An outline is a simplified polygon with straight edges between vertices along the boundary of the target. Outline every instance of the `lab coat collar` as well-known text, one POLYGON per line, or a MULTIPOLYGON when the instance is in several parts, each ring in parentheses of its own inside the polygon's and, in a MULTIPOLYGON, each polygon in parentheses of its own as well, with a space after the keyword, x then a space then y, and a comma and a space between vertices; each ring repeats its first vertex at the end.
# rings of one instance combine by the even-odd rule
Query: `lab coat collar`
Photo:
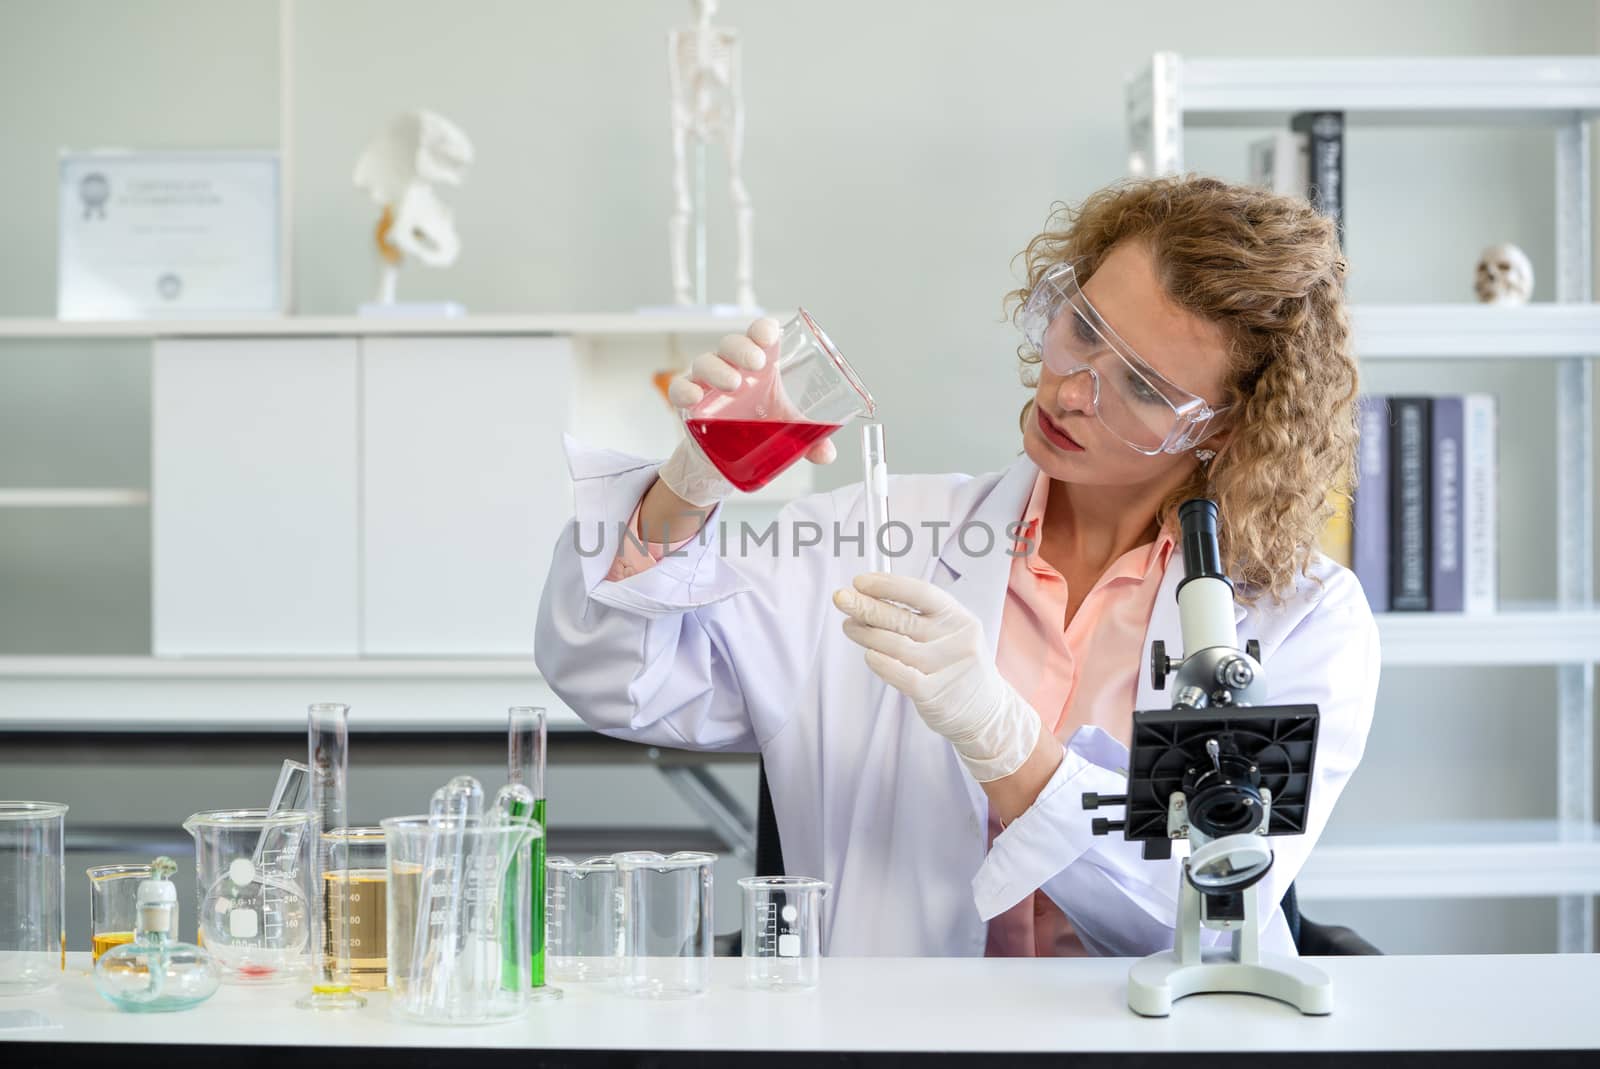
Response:
POLYGON ((990 576, 1002 570, 1008 574, 1012 557, 1006 552, 1013 545, 1006 529, 1020 520, 1040 471, 1030 458, 1022 456, 1012 463, 966 516, 953 520, 938 553, 939 560, 959 579, 975 572, 990 576), (972 525, 985 525, 994 536, 992 548, 986 533, 969 531, 967 538, 962 537, 962 529, 972 525))

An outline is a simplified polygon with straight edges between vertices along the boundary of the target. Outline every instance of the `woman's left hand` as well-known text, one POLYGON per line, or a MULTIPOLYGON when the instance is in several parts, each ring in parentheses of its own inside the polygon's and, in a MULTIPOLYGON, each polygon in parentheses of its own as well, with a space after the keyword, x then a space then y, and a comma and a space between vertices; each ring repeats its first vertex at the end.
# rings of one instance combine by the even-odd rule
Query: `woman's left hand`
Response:
POLYGON ((867 666, 887 683, 909 697, 928 726, 948 739, 978 782, 996 781, 1018 770, 1033 751, 1042 728, 1041 718, 1001 676, 993 661, 981 622, 945 591, 923 580, 876 573, 858 576, 851 587, 834 592, 834 604, 847 615, 843 627, 846 636, 864 648, 867 666))

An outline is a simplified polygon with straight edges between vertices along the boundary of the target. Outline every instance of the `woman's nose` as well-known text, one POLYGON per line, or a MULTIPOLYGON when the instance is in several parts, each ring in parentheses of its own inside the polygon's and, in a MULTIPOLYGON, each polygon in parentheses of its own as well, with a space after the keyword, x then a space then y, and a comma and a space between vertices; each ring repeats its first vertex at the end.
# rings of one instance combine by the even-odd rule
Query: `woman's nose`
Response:
POLYGON ((1097 382, 1093 368, 1082 367, 1062 377, 1057 389, 1057 401, 1063 410, 1074 411, 1092 415, 1095 411, 1097 382))

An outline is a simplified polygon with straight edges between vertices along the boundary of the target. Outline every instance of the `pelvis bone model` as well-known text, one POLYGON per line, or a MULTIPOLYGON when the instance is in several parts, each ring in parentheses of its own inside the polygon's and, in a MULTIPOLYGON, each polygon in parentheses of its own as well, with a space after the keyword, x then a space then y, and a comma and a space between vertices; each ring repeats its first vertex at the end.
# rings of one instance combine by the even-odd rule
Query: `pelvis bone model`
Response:
POLYGON ((354 185, 366 191, 383 212, 376 229, 376 244, 382 263, 378 303, 393 304, 399 267, 407 255, 431 267, 450 266, 459 255, 460 245, 450 208, 438 197, 435 185, 461 185, 473 157, 472 144, 458 126, 436 113, 422 110, 397 116, 370 143, 359 158, 353 176, 354 185))

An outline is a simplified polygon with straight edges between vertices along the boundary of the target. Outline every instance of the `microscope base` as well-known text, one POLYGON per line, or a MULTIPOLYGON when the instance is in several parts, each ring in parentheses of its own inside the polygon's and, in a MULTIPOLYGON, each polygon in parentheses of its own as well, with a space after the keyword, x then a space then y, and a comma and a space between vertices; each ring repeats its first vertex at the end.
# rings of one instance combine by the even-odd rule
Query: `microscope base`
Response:
POLYGON ((1133 964, 1128 981, 1128 1006, 1140 1016, 1161 1017, 1169 1015, 1173 1002, 1194 993, 1239 993, 1261 995, 1289 1003, 1308 1015, 1326 1015, 1332 1012, 1332 985, 1325 973, 1300 959, 1264 954, 1258 964, 1240 963, 1224 950, 1218 950, 1215 957, 1184 965, 1175 950, 1153 954, 1133 964))

